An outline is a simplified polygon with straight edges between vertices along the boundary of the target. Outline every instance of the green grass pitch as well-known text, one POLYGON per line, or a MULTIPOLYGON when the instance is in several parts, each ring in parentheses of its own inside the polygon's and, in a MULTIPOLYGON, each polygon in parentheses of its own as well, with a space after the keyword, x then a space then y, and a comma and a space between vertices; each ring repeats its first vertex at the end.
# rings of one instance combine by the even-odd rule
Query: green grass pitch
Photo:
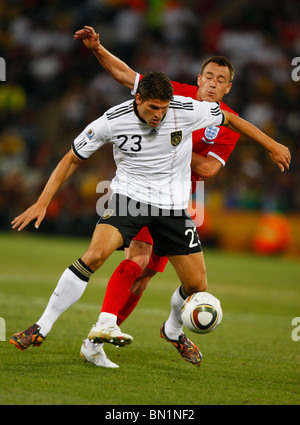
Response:
POLYGON ((277 257, 260 257, 249 254, 205 250, 209 286, 208 290, 221 300, 224 313, 223 321, 217 330, 206 335, 187 334, 201 349, 205 360, 199 369, 182 360, 175 348, 159 337, 160 324, 168 317, 170 297, 180 282, 169 264, 165 272, 155 277, 133 313, 122 326, 122 330, 134 335, 134 341, 129 347, 119 348, 106 345, 106 354, 121 367, 110 370, 83 363, 79 356, 81 342, 97 319, 108 279, 116 266, 123 258, 122 252, 115 253, 92 278, 82 298, 59 318, 43 345, 38 348, 30 348, 22 352, 8 343, 10 335, 31 325, 40 317, 63 270, 82 254, 88 245, 89 240, 51 237, 21 233, 2 233, 0 237, 0 316, 6 321, 6 340, 0 342, 0 404, 113 405, 255 405, 259 404, 283 405, 300 404, 300 342, 292 339, 292 319, 300 316, 300 272, 299 261, 277 257))

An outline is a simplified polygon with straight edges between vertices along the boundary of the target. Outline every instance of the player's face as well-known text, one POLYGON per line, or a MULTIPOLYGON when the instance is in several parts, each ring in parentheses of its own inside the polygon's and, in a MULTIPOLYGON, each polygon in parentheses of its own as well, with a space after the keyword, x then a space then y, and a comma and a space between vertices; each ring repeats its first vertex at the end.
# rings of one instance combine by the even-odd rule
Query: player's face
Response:
POLYGON ((156 127, 161 121, 167 112, 169 107, 170 101, 165 101, 158 99, 152 99, 143 101, 139 94, 137 94, 136 99, 137 109, 140 116, 150 127, 156 127))
POLYGON ((230 90, 232 85, 230 82, 230 75, 228 67, 224 66, 220 66, 216 63, 210 62, 204 69, 202 75, 200 74, 198 77, 198 86, 197 99, 201 101, 217 102, 222 100, 225 94, 227 94, 230 90))

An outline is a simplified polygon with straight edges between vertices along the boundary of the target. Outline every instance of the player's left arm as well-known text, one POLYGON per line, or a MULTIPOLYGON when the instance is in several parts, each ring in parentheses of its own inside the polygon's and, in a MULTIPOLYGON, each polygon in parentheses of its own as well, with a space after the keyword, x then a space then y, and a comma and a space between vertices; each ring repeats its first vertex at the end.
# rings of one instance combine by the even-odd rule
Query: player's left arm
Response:
POLYGON ((247 121, 227 111, 223 110, 224 120, 223 124, 232 130, 240 134, 242 134, 254 140, 260 144, 268 151, 270 156, 272 160, 279 168, 283 172, 286 168, 288 171, 290 165, 291 157, 291 153, 287 147, 277 142, 273 139, 260 130, 255 126, 247 121))

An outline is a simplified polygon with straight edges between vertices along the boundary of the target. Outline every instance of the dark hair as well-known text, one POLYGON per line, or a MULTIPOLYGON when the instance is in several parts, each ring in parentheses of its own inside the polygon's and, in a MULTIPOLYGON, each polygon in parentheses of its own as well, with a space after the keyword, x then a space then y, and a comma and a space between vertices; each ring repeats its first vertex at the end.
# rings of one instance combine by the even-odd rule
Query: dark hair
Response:
POLYGON ((167 75, 162 72, 154 71, 156 72, 147 72, 140 81, 136 93, 140 94, 143 101, 151 99, 157 99, 165 101, 173 99, 173 88, 171 83, 167 75))
POLYGON ((208 59, 202 64, 201 71, 201 75, 202 75, 205 68, 208 64, 212 62, 215 63, 220 66, 228 67, 230 76, 230 80, 229 82, 231 83, 234 77, 234 67, 232 64, 226 57, 222 56, 213 56, 208 59))

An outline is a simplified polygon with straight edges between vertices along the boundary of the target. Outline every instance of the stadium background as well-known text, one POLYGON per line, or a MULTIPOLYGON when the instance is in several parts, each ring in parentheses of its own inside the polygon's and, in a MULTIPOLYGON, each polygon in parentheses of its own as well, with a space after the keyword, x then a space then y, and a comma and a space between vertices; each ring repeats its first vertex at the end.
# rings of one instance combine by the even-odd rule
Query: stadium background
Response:
MULTIPOLYGON (((281 252, 295 256, 300 255, 300 184, 299 173, 300 151, 298 140, 300 129, 300 83, 292 80, 292 59, 300 55, 300 5, 297 0, 231 1, 201 1, 89 0, 82 2, 67 0, 5 0, 0 3, 0 56, 6 60, 6 81, 0 84, 0 231, 9 230, 11 219, 32 203, 37 197, 54 167, 70 146, 71 142, 87 123, 95 119, 111 106, 129 98, 130 92, 114 81, 102 70, 94 56, 78 41, 73 41, 73 33, 85 25, 91 25, 99 32, 102 44, 137 71, 164 70, 170 78, 184 83, 195 84, 203 60, 212 55, 219 54, 226 55, 234 64, 236 73, 231 92, 223 99, 242 117, 252 122, 277 140, 287 145, 292 152, 291 171, 281 174, 261 147, 242 138, 222 171, 205 185, 206 212, 204 225, 200 231, 202 241, 208 245, 231 249, 274 253, 281 252)), ((40 232, 62 235, 90 236, 97 218, 95 204, 100 195, 96 193, 97 182, 112 179, 115 170, 110 147, 104 147, 87 164, 83 164, 75 175, 61 190, 49 207, 47 218, 41 227, 40 232)))
POLYGON ((0 404, 20 405, 29 404, 97 404, 97 419, 108 408, 104 405, 192 405, 203 421, 203 405, 224 404, 299 405, 300 335, 299 316, 299 257, 300 253, 299 206, 299 83, 292 80, 292 58, 300 56, 299 1, 210 0, 175 2, 155 1, 132 1, 125 7, 122 1, 88 0, 84 1, 0 0, 0 57, 5 59, 7 67, 6 81, 0 83, 0 404), (103 45, 124 59, 136 70, 163 69, 171 78, 194 84, 203 59, 213 54, 227 54, 237 69, 231 94, 224 99, 231 107, 290 147, 293 157, 291 171, 281 174, 262 149, 249 141, 242 140, 219 175, 205 184, 206 205, 205 226, 200 229, 208 272, 209 290, 223 302, 224 318, 218 330, 205 336, 186 334, 200 347, 204 357, 203 365, 195 370, 159 337, 159 328, 169 313, 169 301, 178 279, 171 265, 153 281, 134 312, 124 323, 124 331, 134 335, 135 342, 121 352, 109 343, 105 350, 108 357, 119 365, 119 369, 104 370, 81 362, 79 348, 93 321, 98 316, 108 279, 123 257, 122 251, 109 258, 79 301, 60 317, 43 346, 21 352, 9 344, 9 336, 32 324, 42 313, 62 270, 85 250, 96 219, 95 204, 99 196, 95 190, 97 183, 114 175, 114 166, 109 148, 102 149, 81 166, 56 197, 38 233, 32 227, 20 233, 10 231, 10 220, 35 200, 52 170, 81 129, 110 106, 128 98, 130 94, 102 71, 95 58, 78 42, 73 42, 73 32, 87 24, 93 25, 100 34, 103 45), (258 256, 250 251, 262 217, 272 221, 261 231, 264 251, 269 240, 274 251, 284 251, 280 256, 258 256), (205 249, 210 245, 222 247, 228 250, 205 249))

